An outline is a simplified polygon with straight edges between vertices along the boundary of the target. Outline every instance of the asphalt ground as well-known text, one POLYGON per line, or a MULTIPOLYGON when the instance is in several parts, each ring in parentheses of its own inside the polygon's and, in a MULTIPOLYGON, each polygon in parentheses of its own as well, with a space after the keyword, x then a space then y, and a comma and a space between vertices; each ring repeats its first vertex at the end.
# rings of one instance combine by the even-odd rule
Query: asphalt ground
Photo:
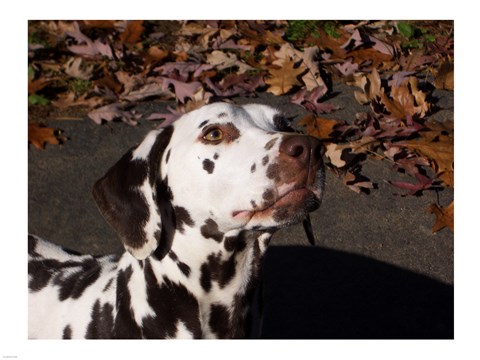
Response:
MULTIPOLYGON (((362 173, 373 181, 377 187, 368 194, 358 194, 350 190, 332 172, 327 170, 325 195, 321 208, 311 214, 316 246, 310 246, 301 225, 277 231, 265 258, 263 286, 257 296, 262 299, 262 308, 255 308, 251 330, 251 337, 275 338, 453 338, 453 320, 454 236, 447 228, 432 234, 434 216, 426 211, 429 204, 448 205, 453 198, 453 190, 427 191, 418 197, 398 195, 403 192, 391 186, 384 180, 407 180, 405 176, 392 170, 392 165, 384 161, 368 159, 363 165, 362 173)), ((142 120, 135 128, 120 122, 100 126, 85 117, 85 113, 70 110, 44 119, 46 125, 62 129, 69 139, 63 146, 48 146, 43 152, 28 146, 28 231, 76 251, 95 254, 117 253, 124 250, 113 231, 98 212, 91 195, 92 185, 129 149, 159 123, 142 120), (78 117, 83 120, 65 120, 78 117)), ((354 99, 352 87, 336 84, 329 102, 339 105, 342 109, 324 116, 340 120, 352 121, 358 111, 368 111, 368 107, 359 105, 354 99)), ((288 98, 261 94, 255 98, 235 98, 236 103, 263 103, 277 107, 296 120, 306 113, 301 107, 289 103, 288 98)), ((437 111, 429 117, 441 121, 453 118, 453 92, 435 91, 437 111)), ((165 111, 167 103, 153 101, 136 106, 136 110, 143 114, 165 111)))

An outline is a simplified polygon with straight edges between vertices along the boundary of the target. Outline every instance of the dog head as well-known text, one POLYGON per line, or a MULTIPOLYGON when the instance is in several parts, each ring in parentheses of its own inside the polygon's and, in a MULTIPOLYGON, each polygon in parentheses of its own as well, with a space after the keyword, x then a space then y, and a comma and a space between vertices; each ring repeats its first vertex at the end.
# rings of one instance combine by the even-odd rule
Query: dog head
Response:
POLYGON ((223 103, 215 103, 186 114, 166 128, 151 131, 141 143, 126 154, 95 184, 93 194, 99 208, 106 219, 119 235, 128 251, 138 259, 144 259, 154 251, 161 256, 168 254, 175 231, 184 232, 186 227, 199 228, 204 224, 214 224, 220 233, 232 230, 269 230, 287 226, 300 221, 310 212, 318 208, 322 197, 324 178, 321 142, 313 137, 294 133, 286 121, 278 111, 265 105, 249 105, 239 106, 223 103))

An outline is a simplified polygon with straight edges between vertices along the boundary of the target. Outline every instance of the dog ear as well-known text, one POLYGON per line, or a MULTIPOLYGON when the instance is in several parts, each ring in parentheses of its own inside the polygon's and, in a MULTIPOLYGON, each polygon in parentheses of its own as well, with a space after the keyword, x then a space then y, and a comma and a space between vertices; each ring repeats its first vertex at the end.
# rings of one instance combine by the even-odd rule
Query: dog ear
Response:
POLYGON ((96 182, 93 189, 93 196, 98 207, 106 220, 118 234, 127 250, 137 259, 142 260, 148 257, 157 249, 156 255, 162 257, 168 253, 173 239, 173 232, 175 228, 171 193, 166 182, 168 178, 163 181, 160 171, 161 159, 173 132, 172 126, 163 129, 151 131, 139 145, 128 152, 107 172, 105 176, 96 182))

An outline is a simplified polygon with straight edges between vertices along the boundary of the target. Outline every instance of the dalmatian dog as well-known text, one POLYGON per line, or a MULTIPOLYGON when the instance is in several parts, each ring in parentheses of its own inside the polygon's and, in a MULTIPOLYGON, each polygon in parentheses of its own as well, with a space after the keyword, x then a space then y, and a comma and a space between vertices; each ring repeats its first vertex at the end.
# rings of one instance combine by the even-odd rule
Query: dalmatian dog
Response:
POLYGON ((252 104, 240 106, 223 103, 214 103, 188 113, 170 125, 150 132, 140 144, 129 151, 94 185, 93 196, 102 215, 117 233, 127 251, 121 255, 97 256, 77 254, 29 234, 29 338, 240 338, 245 336, 245 325, 249 300, 259 280, 262 258, 274 230, 300 222, 320 205, 323 191, 324 177, 321 142, 315 138, 293 132, 285 118, 276 110, 264 105, 252 104))

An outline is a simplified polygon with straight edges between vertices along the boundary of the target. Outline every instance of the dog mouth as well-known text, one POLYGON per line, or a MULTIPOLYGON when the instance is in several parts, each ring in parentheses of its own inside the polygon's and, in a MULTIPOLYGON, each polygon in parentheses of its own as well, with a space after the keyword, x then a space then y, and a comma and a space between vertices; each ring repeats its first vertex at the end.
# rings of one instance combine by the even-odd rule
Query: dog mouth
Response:
POLYGON ((275 212, 285 209, 300 209, 305 208, 305 211, 311 212, 320 205, 321 193, 318 189, 310 189, 304 186, 290 189, 270 203, 268 203, 261 207, 256 209, 235 211, 231 214, 234 219, 248 219, 248 221, 254 218, 261 218, 272 217, 275 212))

